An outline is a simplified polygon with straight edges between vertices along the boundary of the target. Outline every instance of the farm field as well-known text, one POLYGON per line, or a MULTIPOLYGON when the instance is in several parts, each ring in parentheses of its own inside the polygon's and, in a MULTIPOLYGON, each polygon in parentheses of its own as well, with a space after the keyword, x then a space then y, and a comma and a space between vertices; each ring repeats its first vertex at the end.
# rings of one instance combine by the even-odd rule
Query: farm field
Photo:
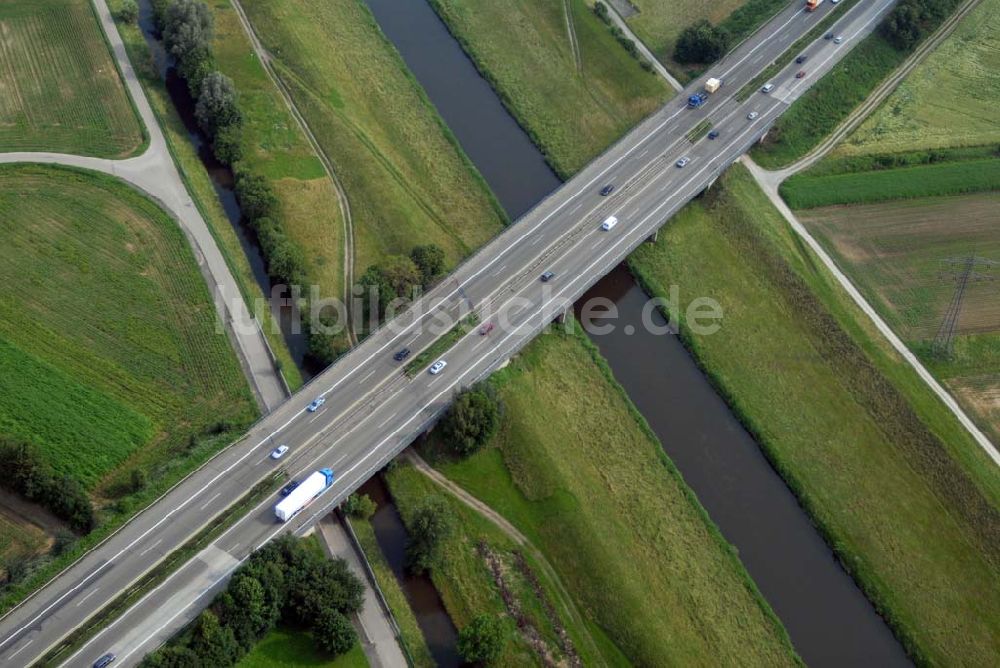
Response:
POLYGON ((155 205, 131 189, 107 177, 63 169, 34 166, 6 166, 0 169, 0 280, 19 289, 0 300, 0 429, 34 443, 57 471, 75 477, 98 497, 117 497, 129 471, 142 468, 154 487, 169 483, 190 466, 198 440, 245 426, 257 412, 228 338, 215 330, 215 310, 189 247, 177 225, 155 205))
POLYGON ((310 279, 319 286, 324 297, 341 297, 344 293, 344 227, 335 187, 256 56, 235 10, 229 2, 209 4, 214 18, 213 50, 218 68, 233 80, 240 95, 240 105, 245 121, 243 133, 244 153, 243 161, 251 165, 271 182, 280 205, 282 226, 304 252, 310 279))
POLYGON ((434 584, 441 595, 449 615, 460 631, 478 615, 486 614, 504 620, 508 641, 496 665, 521 666, 543 666, 542 654, 570 666, 575 658, 587 666, 611 663, 600 651, 582 622, 578 625, 567 620, 566 606, 534 559, 490 522, 452 496, 410 465, 403 463, 388 473, 386 480, 404 521, 409 523, 412 512, 429 497, 442 498, 453 520, 453 534, 443 543, 440 564, 429 571, 434 584), (519 629, 513 615, 515 610, 523 614, 523 621, 531 630, 519 629), (511 607, 505 604, 501 588, 513 599, 511 607), (569 634, 566 642, 560 641, 560 629, 569 634))
POLYGON ((817 208, 799 212, 799 218, 830 248, 841 266, 907 344, 914 349, 953 392, 995 442, 1000 436, 1000 299, 996 298, 1000 274, 1000 232, 995 225, 1000 208, 1000 192, 955 197, 929 198, 862 206, 817 208), (932 344, 954 294, 965 258, 971 256, 994 260, 998 265, 977 267, 976 272, 983 280, 968 283, 957 324, 953 358, 945 360, 934 354, 932 344))
POLYGON ((682 322, 683 340, 759 442, 860 586, 879 609, 917 662, 991 663, 1000 626, 1000 584, 997 580, 1000 480, 995 466, 909 367, 901 363, 886 342, 800 244, 744 168, 737 165, 724 174, 717 192, 688 206, 662 231, 658 243, 640 247, 629 262, 651 294, 666 295, 665 285, 683 285, 685 291, 713 296, 726 314, 720 331, 711 336, 691 336, 682 322))
POLYGON ((1000 102, 1000 0, 984 0, 962 20, 951 35, 917 66, 875 112, 835 150, 834 155, 886 153, 1000 143, 1000 125, 996 110, 1000 102))
POLYGON ((573 334, 554 331, 536 340, 492 379, 505 406, 503 424, 493 443, 464 461, 449 461, 429 453, 439 470, 507 518, 546 556, 597 638, 606 637, 603 655, 609 659, 620 652, 636 665, 660 665, 690 662, 774 665, 793 664, 796 660, 784 629, 759 594, 732 549, 719 534, 597 352, 578 327, 573 334))
POLYGON ((390 254, 406 254, 417 243, 435 243, 444 249, 452 265, 499 231, 506 220, 502 210, 399 57, 381 33, 366 6, 359 0, 335 0, 320 4, 297 0, 250 0, 242 3, 267 49, 275 56, 275 66, 343 181, 351 207, 355 230, 355 264, 358 273, 390 254))
POLYGON ((351 650, 335 659, 329 659, 317 650, 313 640, 306 632, 291 629, 281 628, 271 632, 258 643, 251 652, 236 664, 237 668, 367 668, 369 664, 360 644, 356 644, 351 650))
POLYGON ((573 174, 647 115, 654 111, 673 94, 663 79, 641 68, 638 61, 626 52, 584 0, 497 0, 485 3, 474 0, 430 0, 433 6, 510 110, 539 147, 554 170, 564 179, 573 174))
POLYGON ((144 131, 123 85, 89 0, 0 0, 0 151, 51 151, 111 158, 123 157, 139 152, 145 140, 144 131))

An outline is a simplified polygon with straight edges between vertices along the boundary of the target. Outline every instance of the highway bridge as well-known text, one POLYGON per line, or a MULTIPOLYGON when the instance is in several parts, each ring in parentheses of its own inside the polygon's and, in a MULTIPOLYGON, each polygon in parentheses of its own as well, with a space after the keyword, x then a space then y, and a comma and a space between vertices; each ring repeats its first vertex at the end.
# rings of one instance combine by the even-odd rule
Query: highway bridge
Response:
POLYGON ((283 531, 303 532, 406 447, 439 417, 455 391, 489 376, 728 167, 765 133, 779 115, 878 24, 894 0, 864 0, 848 9, 827 3, 811 14, 795 1, 705 74, 457 268, 417 303, 373 334, 258 423, 241 438, 0 620, 0 665, 26 667, 60 645, 64 639, 278 468, 296 479, 319 467, 333 467, 338 477, 333 487, 287 524, 276 523, 273 510, 277 495, 269 494, 215 540, 78 649, 58 655, 69 666, 87 666, 107 651, 119 655, 115 665, 135 665, 204 607, 234 568, 254 550, 283 531), (468 312, 496 325, 487 337, 473 329, 444 354, 449 365, 437 376, 421 371, 410 378, 392 356, 405 346, 417 354, 468 312), (842 13, 831 30, 844 38, 840 44, 820 37, 803 50, 809 57, 806 65, 791 64, 773 77, 774 89, 739 102, 734 95, 832 11, 842 13), (687 108, 686 97, 711 76, 724 84, 700 109, 687 108), (685 135, 707 119, 719 136, 690 142, 685 135), (280 442, 291 449, 281 461, 269 459, 269 451, 280 442), (611 231, 601 230, 601 222, 612 214, 620 221, 611 231), (311 413, 305 407, 319 396, 327 401, 311 413), (598 193, 608 183, 616 187, 608 197, 598 193), (544 270, 555 274, 549 283, 538 280, 544 270), (691 159, 683 168, 675 165, 681 156, 691 159))

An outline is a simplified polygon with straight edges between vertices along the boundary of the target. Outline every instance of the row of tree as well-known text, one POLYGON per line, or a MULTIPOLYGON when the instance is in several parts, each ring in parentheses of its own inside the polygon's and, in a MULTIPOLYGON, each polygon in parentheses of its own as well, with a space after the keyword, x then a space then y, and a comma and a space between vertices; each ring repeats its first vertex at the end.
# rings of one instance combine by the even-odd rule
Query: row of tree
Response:
POLYGON ((147 657, 141 665, 145 668, 221 668, 234 665, 262 638, 280 623, 309 631, 320 649, 334 657, 347 651, 358 641, 348 616, 362 609, 363 585, 342 559, 331 560, 305 545, 301 540, 285 534, 256 551, 233 575, 226 588, 198 618, 190 629, 147 657))
POLYGON ((35 447, 22 439, 0 435, 0 487, 44 507, 57 517, 67 522, 70 527, 81 533, 89 533, 96 526, 96 514, 86 491, 78 481, 70 476, 58 474, 48 465, 35 447))
POLYGON ((365 309, 370 308, 368 295, 371 290, 378 297, 375 304, 380 318, 384 315, 389 304, 397 300, 412 300, 416 294, 431 287, 445 270, 445 254, 441 248, 433 244, 414 247, 409 256, 397 255, 390 256, 378 264, 369 266, 356 283, 364 289, 365 309))
POLYGON ((928 34, 937 28, 940 24, 956 7, 960 0, 900 0, 879 27, 879 31, 886 40, 900 51, 909 51, 928 34))

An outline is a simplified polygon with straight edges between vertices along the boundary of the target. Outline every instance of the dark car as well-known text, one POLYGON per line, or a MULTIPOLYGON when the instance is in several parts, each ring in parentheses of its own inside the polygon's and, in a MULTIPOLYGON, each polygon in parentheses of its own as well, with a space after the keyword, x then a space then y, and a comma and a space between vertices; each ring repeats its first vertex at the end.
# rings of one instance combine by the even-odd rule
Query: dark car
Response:
POLYGON ((601 189, 600 194, 602 196, 607 196, 613 192, 615 186, 612 184, 608 184, 601 189))
POLYGON ((713 130, 709 132, 707 136, 709 140, 713 140, 717 138, 719 136, 720 132, 717 130, 713 130))
POLYGON ((800 71, 796 73, 795 77, 798 79, 804 78, 806 75, 806 71, 804 70, 800 70, 800 71))
POLYGON ((285 486, 281 489, 280 494, 283 497, 287 496, 295 489, 299 486, 299 481, 291 481, 285 486))
POLYGON ((828 40, 832 40, 834 37, 834 33, 830 32, 829 32, 824 35, 824 39, 828 40))
POLYGON ((805 62, 807 60, 808 56, 803 54, 803 55, 798 56, 795 60, 796 64, 801 64, 805 62))
POLYGON ((105 668, 109 665, 116 660, 117 656, 111 653, 107 653, 99 658, 93 665, 93 668, 105 668))
POLYGON ((542 282, 546 282, 550 281, 555 275, 554 272, 548 271, 546 271, 541 275, 540 279, 542 282))
POLYGON ((402 361, 408 357, 411 352, 409 348, 404 348, 394 354, 394 360, 398 362, 402 361))

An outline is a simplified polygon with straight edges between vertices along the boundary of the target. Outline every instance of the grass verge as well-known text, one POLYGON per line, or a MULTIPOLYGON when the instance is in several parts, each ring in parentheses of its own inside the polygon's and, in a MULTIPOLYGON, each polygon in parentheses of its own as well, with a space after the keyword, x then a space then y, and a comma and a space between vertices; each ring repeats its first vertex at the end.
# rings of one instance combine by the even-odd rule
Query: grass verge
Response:
POLYGON ((350 651, 334 659, 330 659, 316 649, 315 642, 307 632, 286 628, 279 628, 268 634, 237 664, 237 668, 367 668, 369 664, 360 644, 356 644, 350 651))
POLYGON ((605 638, 603 656, 613 664, 612 656, 623 652, 633 664, 662 665, 682 662, 792 664, 797 660, 785 631, 750 579, 735 553, 718 532, 596 350, 577 326, 571 334, 556 330, 537 339, 492 379, 505 406, 503 425, 493 444, 463 461, 451 461, 428 454, 442 472, 508 519, 543 553, 585 617, 593 637, 605 638))
POLYGON ((423 351, 413 358, 405 367, 405 372, 409 377, 413 377, 441 355, 446 352, 478 324, 478 315, 470 314, 456 324, 445 334, 437 339, 423 351))
POLYGON ((664 285, 680 284, 697 294, 711 295, 725 310, 724 327, 712 336, 692 337, 682 322, 683 339, 807 510, 846 567, 918 663, 990 663, 1000 625, 1000 590, 997 586, 1000 480, 995 466, 909 366, 901 364, 890 347, 795 237, 743 167, 729 169, 714 195, 690 205, 663 230, 658 243, 640 248, 630 263, 650 294, 665 295, 664 285))

